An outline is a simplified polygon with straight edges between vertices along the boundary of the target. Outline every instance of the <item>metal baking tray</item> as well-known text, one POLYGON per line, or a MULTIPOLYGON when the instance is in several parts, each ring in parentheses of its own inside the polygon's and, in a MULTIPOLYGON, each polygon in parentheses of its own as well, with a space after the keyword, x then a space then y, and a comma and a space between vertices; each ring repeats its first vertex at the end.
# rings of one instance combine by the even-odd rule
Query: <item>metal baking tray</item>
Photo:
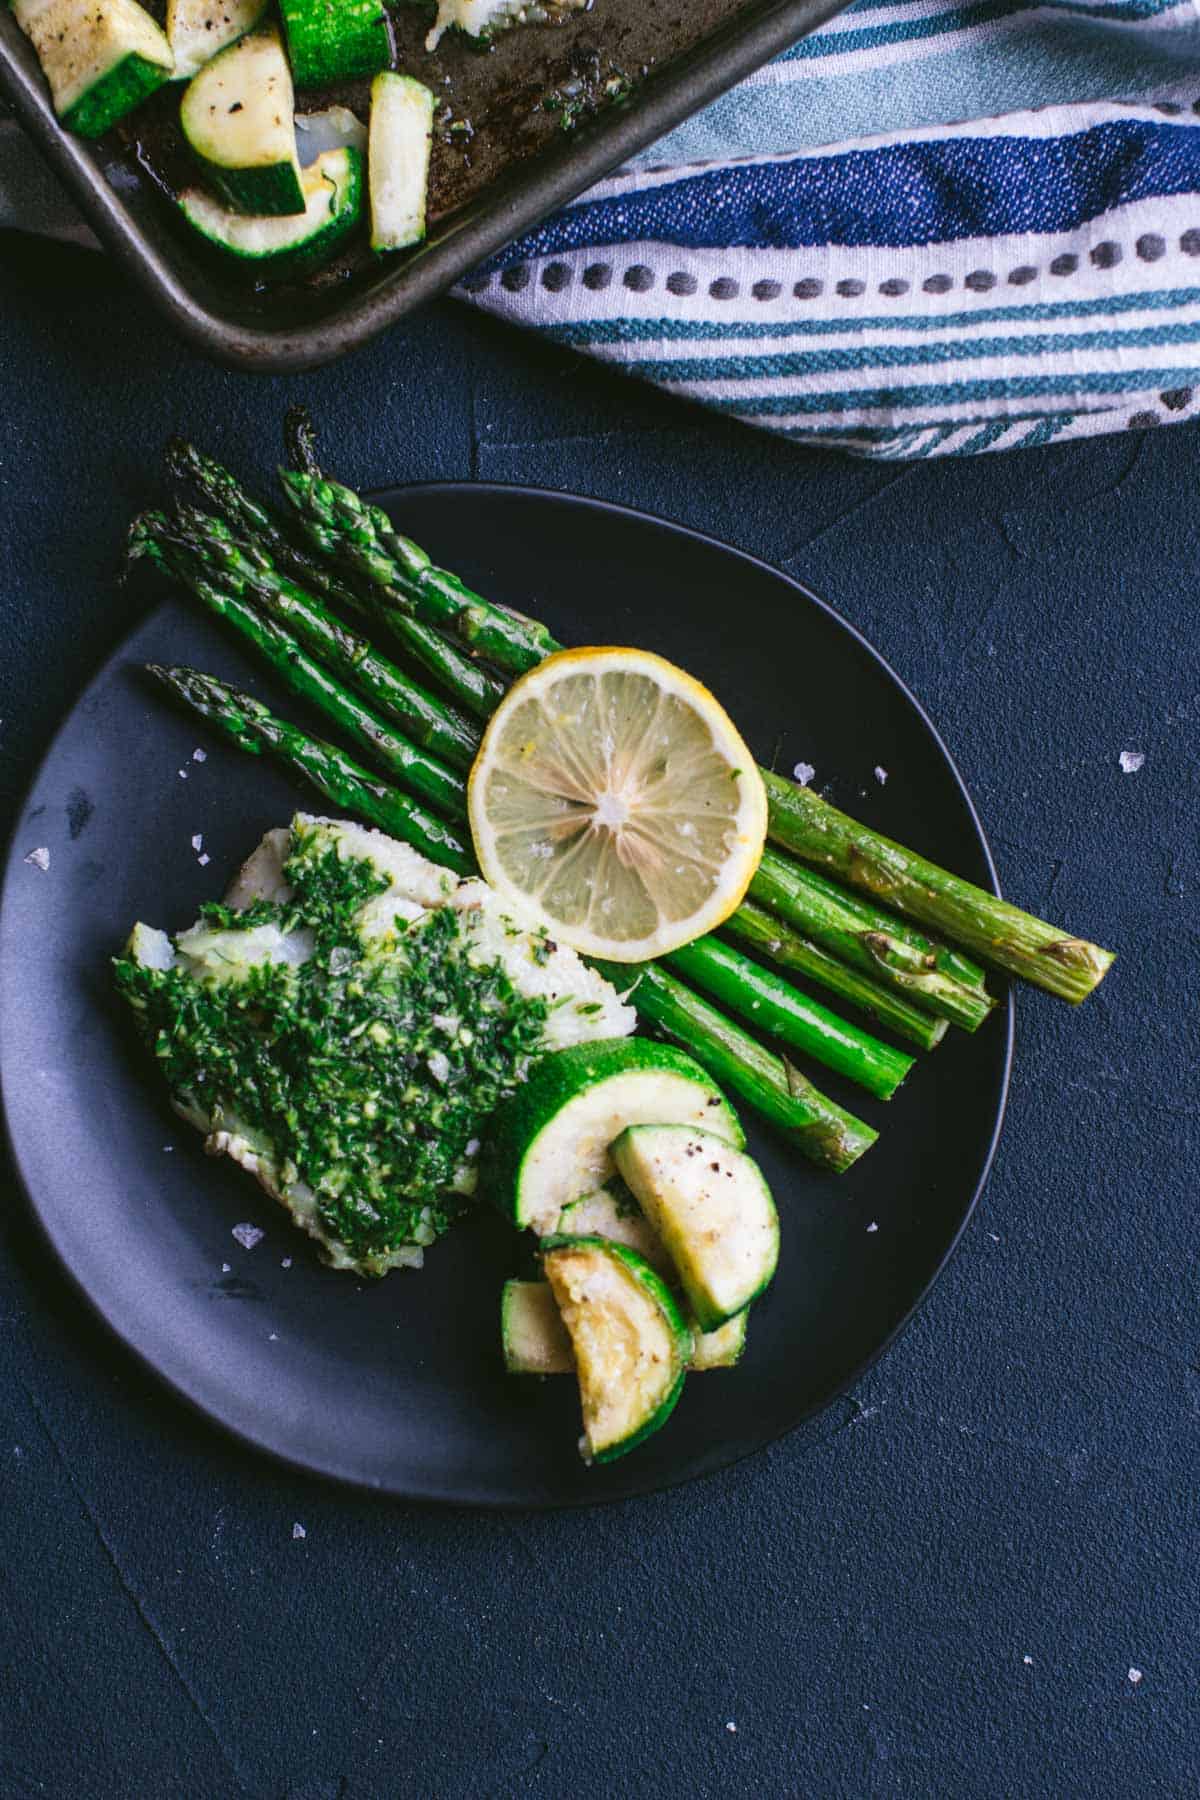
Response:
MULTIPOLYGON (((444 103, 434 149, 428 238, 418 249, 382 263, 363 249, 302 282, 257 289, 240 271, 227 272, 195 245, 159 186, 177 151, 171 140, 178 90, 166 89, 98 143, 74 136, 59 126, 33 50, 4 5, 0 5, 0 91, 116 261, 139 281, 176 329, 197 348, 230 367, 276 372, 318 366, 360 345, 420 305, 842 9, 845 0, 622 0, 595 0, 594 9, 572 14, 562 24, 518 26, 500 35, 487 53, 451 33, 433 56, 421 44, 430 19, 424 10, 402 5, 392 15, 399 65, 427 80, 444 103), (564 104, 583 113, 570 130, 563 129, 564 104)), ((362 87, 302 94, 307 110, 345 100, 365 118, 362 87)))

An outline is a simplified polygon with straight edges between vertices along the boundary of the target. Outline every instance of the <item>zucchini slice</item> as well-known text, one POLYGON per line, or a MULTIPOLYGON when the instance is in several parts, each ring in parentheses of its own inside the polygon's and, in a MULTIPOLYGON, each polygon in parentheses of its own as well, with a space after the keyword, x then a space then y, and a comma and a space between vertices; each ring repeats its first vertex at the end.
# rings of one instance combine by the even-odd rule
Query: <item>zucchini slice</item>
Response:
POLYGON ((179 206, 188 223, 214 246, 241 261, 263 278, 279 278, 324 260, 359 219, 362 202, 362 163, 358 152, 347 148, 323 153, 303 175, 304 212, 288 217, 252 217, 225 209, 204 190, 191 189, 180 195, 179 206))
POLYGON ((694 1350, 691 1366, 692 1372, 704 1372, 734 1367, 740 1362, 746 1343, 749 1312, 745 1309, 711 1332, 703 1332, 693 1323, 694 1350))
POLYGON ((570 1337, 563 1322, 553 1290, 547 1281, 509 1279, 504 1284, 501 1301, 501 1338, 505 1367, 509 1374, 559 1375, 574 1372, 574 1357, 570 1337))
POLYGON ((560 1214, 558 1228, 562 1233, 575 1236, 596 1236, 622 1243, 636 1251, 669 1282, 673 1275, 673 1267, 661 1242, 621 1183, 614 1176, 613 1186, 621 1190, 620 1195, 607 1185, 569 1203, 560 1214))
POLYGON ((426 233, 426 205, 432 135, 434 97, 430 89, 408 76, 388 71, 378 74, 372 84, 369 135, 368 179, 371 213, 371 246, 376 252, 390 251, 420 242, 426 233))
POLYGON ((167 37, 149 13, 134 0, 13 0, 12 14, 33 45, 50 88, 55 109, 64 126, 85 137, 97 137, 172 77, 173 59, 167 37))
POLYGON ((705 1332, 712 1331, 744 1309, 767 1286, 776 1269, 779 1240, 778 1218, 770 1191, 755 1161, 708 1132, 670 1124, 643 1124, 626 1129, 611 1147, 617 1167, 669 1252, 696 1320, 705 1332))
POLYGON ((174 58, 174 79, 190 79, 221 51, 234 43, 257 25, 266 10, 267 0, 166 0, 166 33, 174 58))
MULTIPOLYGON (((511 1279, 504 1284, 501 1306, 501 1336, 506 1371, 511 1374, 558 1375, 573 1374, 575 1365, 571 1342, 549 1282, 511 1279)), ((706 1372, 732 1367, 740 1360, 745 1346, 748 1313, 743 1312, 712 1333, 702 1334, 693 1329, 694 1346, 689 1372, 706 1372)))
POLYGON ((392 55, 386 13, 381 0, 281 0, 280 6, 296 86, 305 87, 371 75, 388 67, 392 55))
POLYGON ((306 206, 294 124, 292 79, 277 28, 271 26, 242 37, 205 65, 185 89, 179 114, 183 133, 211 188, 235 211, 257 217, 301 214, 306 206))
POLYGON ((664 1424, 678 1401, 693 1348, 691 1333, 674 1297, 655 1271, 632 1250, 599 1238, 554 1238, 543 1247, 543 1267, 571 1342, 581 1398, 584 1431, 581 1448, 585 1461, 609 1462, 627 1453, 664 1424))
POLYGON ((561 1212, 571 1201, 603 1184, 613 1168, 607 1147, 627 1125, 664 1120, 707 1129, 737 1148, 745 1142, 736 1115, 699 1064, 675 1047, 636 1036, 575 1046, 543 1057, 509 1104, 498 1115, 493 1129, 490 1192, 499 1209, 519 1227, 530 1227, 544 1236, 558 1229, 561 1212))

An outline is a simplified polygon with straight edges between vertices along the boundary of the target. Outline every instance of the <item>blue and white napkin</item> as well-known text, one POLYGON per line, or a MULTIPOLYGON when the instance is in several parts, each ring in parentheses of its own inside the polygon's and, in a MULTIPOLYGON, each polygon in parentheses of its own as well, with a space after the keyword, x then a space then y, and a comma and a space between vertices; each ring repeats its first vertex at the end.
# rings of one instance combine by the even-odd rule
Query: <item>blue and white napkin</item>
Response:
POLYGON ((1200 8, 1167 0, 862 0, 664 141, 638 166, 601 185, 463 284, 472 303, 736 418, 808 442, 890 459, 969 454, 1184 420, 1200 406, 1200 8))
MULTIPOLYGON (((472 304, 740 420, 807 442, 889 459, 971 454, 1180 421, 1200 410, 1200 0, 859 0, 850 9, 466 280, 457 291, 472 304)), ((5 166, 13 145, 0 137, 0 223, 5 217, 5 166)))

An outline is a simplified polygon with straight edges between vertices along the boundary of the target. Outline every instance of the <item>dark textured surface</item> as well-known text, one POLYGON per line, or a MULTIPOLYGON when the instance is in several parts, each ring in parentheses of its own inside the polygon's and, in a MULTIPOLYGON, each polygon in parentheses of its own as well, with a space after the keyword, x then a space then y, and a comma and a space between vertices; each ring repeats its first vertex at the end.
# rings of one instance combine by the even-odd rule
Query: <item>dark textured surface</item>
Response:
POLYGON ((591 1514, 493 1519, 360 1500, 273 1469, 197 1425, 110 1348, 49 1268, 14 1202, 6 1209, 0 1279, 0 1793, 19 1795, 238 1795, 323 1800, 381 1795, 1189 1796, 1196 1792, 1197 1442, 1200 1432, 1195 1236, 1200 668, 1195 621, 1197 435, 1184 429, 963 465, 869 468, 805 455, 703 417, 443 306, 337 369, 283 385, 221 375, 173 345, 95 258, 1 239, 2 794, 10 813, 56 720, 136 606, 108 582, 125 515, 159 490, 152 450, 183 425, 241 465, 267 471, 285 399, 317 405, 349 479, 365 483, 472 475, 590 491, 686 519, 801 573, 872 637, 925 701, 974 789, 1009 893, 1122 950, 1117 971, 1081 1014, 1023 996, 1010 1118, 993 1178, 960 1254, 915 1325, 849 1401, 754 1461, 682 1492, 591 1514), (1122 748, 1146 753, 1138 774, 1120 772, 1122 748))

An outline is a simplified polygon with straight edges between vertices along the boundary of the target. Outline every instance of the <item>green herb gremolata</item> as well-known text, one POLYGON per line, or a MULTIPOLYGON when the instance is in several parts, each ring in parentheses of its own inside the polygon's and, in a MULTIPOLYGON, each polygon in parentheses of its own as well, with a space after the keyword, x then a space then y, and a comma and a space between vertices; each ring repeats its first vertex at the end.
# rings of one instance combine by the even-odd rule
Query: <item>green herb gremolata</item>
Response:
POLYGON ((133 1006, 174 1095, 191 1102, 214 1122, 268 1139, 284 1185, 300 1179, 315 1191, 322 1227, 357 1259, 370 1259, 402 1245, 432 1242, 463 1208, 463 1198, 449 1191, 484 1120, 519 1082, 543 1046, 544 1002, 520 996, 500 965, 471 963, 459 912, 437 907, 412 924, 396 920, 397 935, 384 948, 360 941, 356 921, 361 907, 389 885, 368 861, 341 856, 319 833, 294 833, 284 873, 294 892, 285 904, 262 901, 239 913, 217 904, 202 909, 209 925, 238 932, 273 923, 287 934, 306 928, 314 935, 314 954, 301 964, 235 965, 231 978, 202 979, 185 967, 154 971, 124 957, 115 962, 117 986, 133 1006))

